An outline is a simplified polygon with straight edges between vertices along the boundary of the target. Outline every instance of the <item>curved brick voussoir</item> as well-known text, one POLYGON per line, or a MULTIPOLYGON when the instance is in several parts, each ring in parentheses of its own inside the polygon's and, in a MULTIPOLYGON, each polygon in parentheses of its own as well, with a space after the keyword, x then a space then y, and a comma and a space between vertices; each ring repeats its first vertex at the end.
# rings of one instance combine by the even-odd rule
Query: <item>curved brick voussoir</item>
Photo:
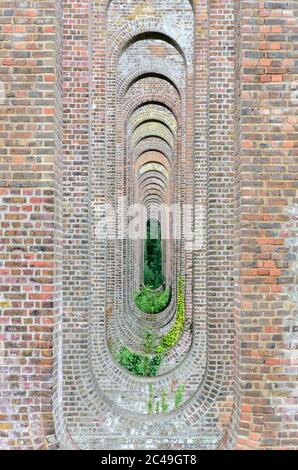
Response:
POLYGON ((177 121, 175 117, 172 112, 168 109, 160 105, 155 104, 147 105, 143 105, 133 113, 129 120, 128 131, 129 134, 135 130, 142 122, 149 120, 157 120, 162 122, 170 128, 173 134, 177 135, 177 121))

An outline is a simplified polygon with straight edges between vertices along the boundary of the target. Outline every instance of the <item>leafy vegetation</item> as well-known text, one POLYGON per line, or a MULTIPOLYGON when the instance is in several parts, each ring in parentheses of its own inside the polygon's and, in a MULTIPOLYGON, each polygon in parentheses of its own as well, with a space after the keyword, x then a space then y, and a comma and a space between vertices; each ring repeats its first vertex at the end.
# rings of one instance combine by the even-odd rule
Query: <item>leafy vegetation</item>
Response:
POLYGON ((162 248, 161 233, 161 229, 159 221, 152 219, 147 222, 147 237, 145 241, 144 254, 144 285, 150 289, 158 289, 164 282, 164 277, 162 271, 162 248))
POLYGON ((162 392, 162 396, 161 407, 163 413, 167 413, 169 409, 169 405, 167 401, 167 392, 165 390, 162 392))
POLYGON ((148 414, 149 416, 153 414, 154 395, 154 389, 153 384, 150 384, 149 389, 149 395, 148 410, 148 414))
POLYGON ((139 309, 145 313, 154 314, 162 312, 169 304, 171 297, 170 289, 163 289, 160 291, 156 291, 157 289, 162 287, 164 283, 164 278, 162 272, 162 253, 161 230, 160 224, 158 220, 152 219, 147 222, 147 236, 145 241, 144 260, 144 288, 140 291, 134 293, 135 302, 139 309))
MULTIPOLYGON (((161 339, 159 346, 156 346, 157 339, 157 335, 149 331, 144 333, 144 345, 143 345, 145 354, 137 353, 131 350, 127 346, 122 347, 116 356, 116 358, 120 365, 127 370, 137 376, 150 377, 157 376, 159 368, 163 359, 165 351, 176 345, 180 337, 184 330, 185 322, 185 305, 184 282, 182 275, 179 275, 178 283, 177 304, 177 311, 175 323, 171 330, 161 339)), ((168 408, 166 398, 166 393, 164 391, 160 405, 161 410, 165 413, 168 408)), ((179 400, 182 401, 183 397, 184 389, 177 392, 177 397, 175 397, 175 404, 177 401, 179 407, 179 400)), ((149 414, 153 412, 153 399, 150 394, 152 404, 148 405, 149 414)), ((171 295, 168 295, 168 300, 171 295)), ((152 311, 147 313, 153 313, 152 311)))
POLYGON ((149 384, 149 389, 148 414, 150 415, 154 414, 167 413, 172 410, 179 408, 183 402, 186 386, 183 384, 179 386, 176 390, 173 396, 174 389, 170 391, 169 396, 170 400, 168 402, 168 395, 165 389, 162 391, 162 395, 161 400, 154 401, 158 398, 154 396, 154 389, 153 384, 149 384))
POLYGON ((184 281, 182 275, 179 275, 178 285, 177 304, 177 311, 176 320, 174 325, 172 329, 163 337, 159 346, 156 351, 159 355, 163 353, 172 347, 176 345, 180 337, 183 332, 185 324, 185 302, 184 285, 184 281))
POLYGON ((169 304, 171 298, 171 294, 170 289, 166 289, 161 292, 153 292, 150 288, 146 287, 139 292, 136 292, 134 298, 135 298, 135 302, 139 309, 143 311, 144 313, 155 314, 162 312, 169 304))
POLYGON ((185 392, 185 385, 180 385, 182 386, 179 386, 175 394, 175 407, 176 409, 182 404, 185 392))
POLYGON ((144 335, 144 345, 143 343, 144 352, 147 354, 154 354, 156 349, 157 334, 153 333, 149 331, 146 331, 144 335))
POLYGON ((142 376, 147 377, 156 376, 160 365, 162 360, 162 355, 158 354, 152 357, 146 356, 132 351, 127 347, 122 347, 117 356, 117 359, 120 365, 127 370, 137 376, 142 376))

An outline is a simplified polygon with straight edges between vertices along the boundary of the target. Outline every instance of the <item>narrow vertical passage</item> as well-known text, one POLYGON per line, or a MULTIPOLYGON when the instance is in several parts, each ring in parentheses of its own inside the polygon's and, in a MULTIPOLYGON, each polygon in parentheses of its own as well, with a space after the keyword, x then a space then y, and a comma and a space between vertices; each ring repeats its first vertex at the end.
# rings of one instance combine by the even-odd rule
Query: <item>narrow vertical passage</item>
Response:
MULTIPOLYGON (((106 239, 105 313, 104 328, 90 330, 90 343, 91 360, 89 364, 96 393, 102 402, 94 408, 99 415, 101 405, 110 408, 107 419, 117 432, 124 433, 128 422, 141 439, 159 439, 159 430, 152 425, 157 421, 162 425, 164 432, 172 442, 180 440, 179 436, 187 436, 187 442, 198 442, 209 409, 217 398, 221 377, 215 367, 206 372, 206 310, 203 302, 197 306, 193 301, 197 293, 197 284, 193 283, 193 259, 194 199, 198 178, 204 181, 208 175, 195 173, 194 140, 194 75, 194 11, 188 0, 178 2, 159 0, 142 7, 134 0, 128 3, 114 0, 107 12, 106 47, 105 122, 105 201, 117 213, 116 230, 120 224, 127 229, 126 235, 106 239), (160 289, 150 288, 144 304, 144 276, 145 264, 144 249, 146 225, 151 218, 160 222, 163 282, 160 289), (146 214, 137 225, 135 219, 139 212, 146 214)), ((206 267, 202 262, 200 277, 206 279, 206 267)), ((208 419, 212 421, 212 433, 216 427, 211 410, 208 419)), ((91 307, 90 314, 95 318, 99 313, 91 307)), ((206 149, 202 150, 202 158, 207 159, 206 149)), ((203 192, 200 199, 206 203, 203 192)))
MULTIPOLYGON (((200 340, 194 345, 194 323, 192 307, 192 239, 188 240, 193 228, 193 134, 193 71, 194 17, 192 8, 188 1, 182 1, 178 10, 164 1, 156 2, 154 6, 162 15, 168 15, 172 21, 164 23, 156 18, 156 25, 152 25, 145 14, 135 21, 132 6, 114 1, 111 7, 108 25, 107 59, 111 65, 112 74, 107 78, 107 119, 112 123, 106 134, 109 165, 107 189, 107 201, 116 207, 118 214, 125 202, 129 216, 142 216, 135 225, 131 223, 129 235, 119 240, 106 242, 112 255, 107 258, 107 302, 110 314, 106 320, 106 333, 110 353, 117 371, 133 383, 133 377, 144 380, 155 377, 156 386, 162 395, 162 383, 159 379, 177 382, 183 392, 182 404, 197 391, 197 375, 203 373, 203 367, 196 367, 203 359, 200 340), (147 228, 158 227, 156 239, 151 240, 147 228), (185 360, 193 363, 191 369, 183 365, 185 360), (174 377, 179 368, 181 379, 174 377), (115 14, 119 19, 115 28, 115 14), (191 359, 191 355, 197 358, 197 363, 191 359), (188 379, 180 383, 183 376, 188 379), (194 371, 196 376, 190 379, 194 371)), ((138 394, 139 387, 135 387, 132 394, 134 400, 121 399, 121 405, 130 409, 144 409, 138 394)), ((172 386, 172 399, 174 404, 175 387, 172 386)), ((122 398, 128 392, 123 385, 122 398)))
MULTIPOLYGON (((69 307, 81 296, 86 299, 86 314, 79 318, 79 326, 70 315, 63 326, 66 343, 63 353, 65 376, 65 420, 78 447, 101 448, 196 448, 215 447, 222 435, 224 416, 216 412, 227 407, 223 401, 224 365, 227 361, 226 354, 211 346, 222 310, 207 283, 208 275, 208 248, 211 254, 218 249, 208 242, 214 234, 208 212, 208 179, 216 177, 216 167, 209 162, 208 133, 214 132, 209 127, 208 74, 208 0, 150 0, 146 2, 113 0, 107 4, 90 1, 90 46, 87 55, 90 61, 90 164, 84 187, 89 199, 88 236, 88 269, 81 271, 86 287, 84 292, 68 283, 69 307), (97 231, 101 222, 102 208, 114 211, 106 238, 99 238, 97 231), (161 240, 153 243, 146 241, 147 222, 155 220, 161 240), (202 243, 193 245, 193 229, 197 235, 202 231, 202 243), (145 214, 140 223, 135 225, 135 217, 140 211, 145 214), (71 404, 75 398, 79 415, 74 416, 71 404), (220 307, 216 312, 208 310, 212 302, 220 307), (194 213, 197 206, 203 210, 194 213)), ((69 259, 68 271, 77 269, 76 259, 69 259)), ((69 231, 76 231, 75 219, 69 218, 69 231)), ((210 257, 215 275, 220 262, 210 257)), ((72 177, 71 173, 66 179, 66 188, 72 177)), ((219 89, 212 98, 219 97, 219 89)), ((82 194, 76 194, 80 203, 82 194)), ((209 8, 216 9, 210 1, 209 8)))

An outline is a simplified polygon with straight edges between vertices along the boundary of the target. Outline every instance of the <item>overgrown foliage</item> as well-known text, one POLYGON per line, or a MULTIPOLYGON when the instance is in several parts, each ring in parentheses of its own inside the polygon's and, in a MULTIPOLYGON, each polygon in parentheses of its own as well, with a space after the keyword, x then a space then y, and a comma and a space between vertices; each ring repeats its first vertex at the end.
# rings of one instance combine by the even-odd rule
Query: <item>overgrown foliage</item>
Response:
POLYGON ((122 347, 117 356, 117 359, 120 365, 127 370, 137 376, 142 376, 147 377, 156 376, 160 365, 162 360, 162 355, 158 354, 152 357, 146 356, 142 354, 131 351, 128 347, 122 347))
MULTIPOLYGON (((149 331, 144 333, 144 350, 146 355, 132 351, 126 346, 121 348, 116 358, 120 365, 127 370, 137 376, 151 377, 156 376, 166 351, 177 344, 180 337, 184 330, 185 322, 185 305, 184 282, 183 277, 179 275, 178 283, 177 304, 177 311, 175 323, 172 329, 162 338, 158 347, 156 347, 157 335, 149 331)), ((162 409, 164 413, 167 407, 166 392, 164 392, 161 403, 159 404, 161 409, 162 409)), ((175 399, 175 403, 183 399, 179 397, 179 393, 183 395, 184 391, 180 391, 175 399)), ((151 414, 152 412, 152 405, 150 405, 151 414)), ((168 299, 171 297, 168 294, 168 299)), ((147 313, 153 313, 152 311, 147 313)))
POLYGON ((161 232, 160 223, 156 220, 152 219, 147 222, 147 237, 145 241, 144 252, 144 282, 145 286, 152 289, 156 289, 160 287, 164 282, 164 277, 162 271, 162 249, 161 232))
POLYGON ((179 275, 178 285, 177 302, 177 311, 176 320, 174 325, 172 329, 163 337, 159 346, 156 351, 159 355, 163 353, 176 345, 180 337, 183 332, 185 324, 185 302, 184 285, 184 281, 182 275, 179 275))
POLYGON ((143 311, 144 313, 155 314, 162 312, 169 304, 171 298, 171 294, 170 289, 166 289, 161 292, 153 292, 150 288, 146 287, 139 292, 136 292, 134 296, 135 302, 139 309, 143 311))

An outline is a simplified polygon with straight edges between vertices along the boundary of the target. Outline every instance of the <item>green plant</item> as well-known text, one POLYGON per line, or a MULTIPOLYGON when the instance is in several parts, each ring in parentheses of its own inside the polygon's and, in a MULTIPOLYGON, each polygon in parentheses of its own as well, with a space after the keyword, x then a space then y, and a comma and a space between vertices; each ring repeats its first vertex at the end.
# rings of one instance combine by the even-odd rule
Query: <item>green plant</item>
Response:
POLYGON ((148 414, 151 415, 153 414, 153 410, 154 394, 154 389, 153 384, 150 384, 149 389, 149 395, 148 410, 148 414))
POLYGON ((147 377, 156 376, 160 365, 162 360, 162 355, 158 354, 152 357, 146 356, 132 351, 127 347, 122 347, 117 355, 117 360, 121 366, 130 372, 137 376, 143 376, 147 377))
POLYGON ((170 301, 171 295, 170 289, 166 289, 160 292, 153 292, 150 288, 146 287, 139 292, 135 292, 134 295, 135 302, 139 309, 145 313, 154 314, 162 312, 168 306, 170 301))
POLYGON ((176 409, 182 404, 185 392, 185 385, 180 385, 182 386, 179 386, 175 394, 175 407, 176 409))
POLYGON ((161 407, 163 413, 167 413, 169 409, 169 404, 167 402, 167 394, 165 390, 162 392, 162 396, 161 407))
POLYGON ((157 374, 163 358, 162 354, 158 354, 152 358, 150 364, 150 371, 149 376, 156 376, 157 374))
POLYGON ((158 354, 162 354, 167 350, 176 345, 184 329, 185 323, 185 302, 184 285, 184 281, 182 275, 179 275, 178 285, 177 302, 177 312, 176 319, 175 323, 173 327, 161 340, 161 342, 156 351, 158 354))
MULTIPOLYGON (((162 396, 160 401, 156 402, 154 408, 154 389, 153 384, 149 384, 149 392, 148 411, 148 415, 152 415, 155 411, 156 414, 165 413, 169 413, 170 406, 167 400, 167 391, 164 389, 162 392, 162 396)), ((174 401, 175 404, 174 407, 176 410, 182 403, 184 398, 186 385, 180 385, 175 392, 174 401)))
POLYGON ((144 335, 144 343, 143 348, 144 346, 144 352, 147 354, 153 354, 155 351, 156 347, 157 335, 154 333, 147 331, 144 335))
POLYGON ((144 285, 150 288, 155 289, 159 288, 164 282, 164 277, 162 273, 162 252, 161 231, 161 227, 159 221, 155 219, 150 219, 147 223, 147 236, 144 245, 144 285))

